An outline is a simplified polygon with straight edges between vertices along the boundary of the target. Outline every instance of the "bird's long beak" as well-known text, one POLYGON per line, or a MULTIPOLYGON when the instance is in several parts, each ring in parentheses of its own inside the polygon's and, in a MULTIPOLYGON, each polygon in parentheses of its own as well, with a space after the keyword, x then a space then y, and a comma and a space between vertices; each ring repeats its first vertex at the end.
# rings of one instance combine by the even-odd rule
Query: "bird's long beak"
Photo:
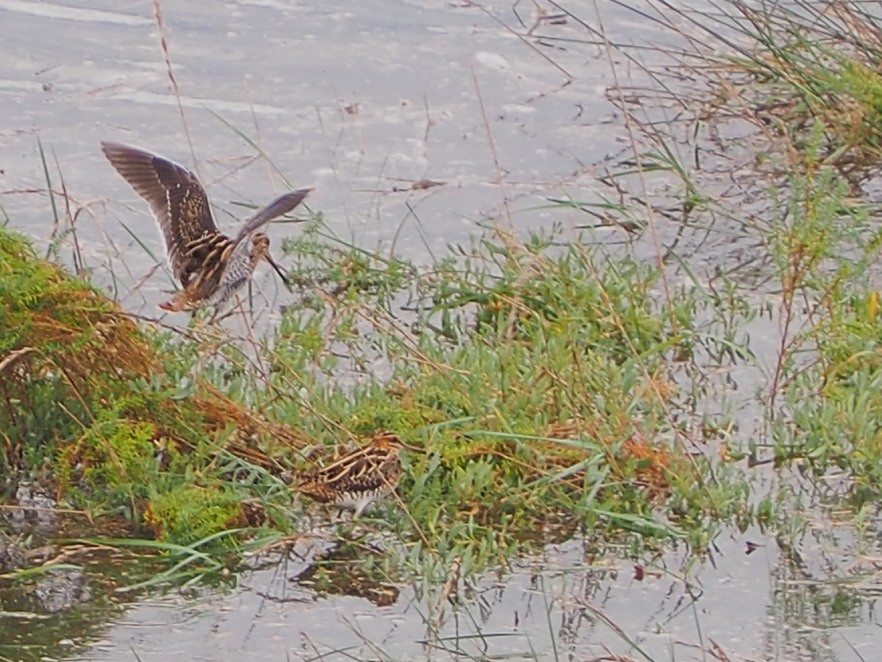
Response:
POLYGON ((268 263, 272 266, 283 282, 286 288, 289 292, 293 292, 293 288, 287 275, 277 262, 267 253, 264 254, 264 257, 268 263))

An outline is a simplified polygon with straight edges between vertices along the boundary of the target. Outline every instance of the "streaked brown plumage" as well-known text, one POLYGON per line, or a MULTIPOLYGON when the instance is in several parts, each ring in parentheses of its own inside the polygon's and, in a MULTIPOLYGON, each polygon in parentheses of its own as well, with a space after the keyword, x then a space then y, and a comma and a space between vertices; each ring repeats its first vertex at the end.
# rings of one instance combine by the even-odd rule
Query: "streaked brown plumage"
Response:
POLYGON ((312 189, 303 189, 280 196, 248 219, 234 239, 221 233, 214 222, 205 190, 192 172, 176 163, 149 151, 126 145, 104 142, 101 148, 115 169, 149 205, 163 236, 173 273, 184 288, 169 301, 160 306, 169 311, 191 310, 204 306, 212 306, 215 317, 231 297, 247 282, 258 262, 264 258, 288 285, 282 270, 269 254, 269 237, 257 230, 271 220, 294 209, 312 189))
POLYGON ((378 432, 373 438, 370 444, 346 455, 329 465, 302 475, 295 488, 299 492, 323 503, 331 504, 342 510, 353 510, 353 519, 357 518, 371 503, 392 493, 400 481, 401 469, 400 453, 402 449, 421 451, 402 442, 397 435, 387 432, 378 432))

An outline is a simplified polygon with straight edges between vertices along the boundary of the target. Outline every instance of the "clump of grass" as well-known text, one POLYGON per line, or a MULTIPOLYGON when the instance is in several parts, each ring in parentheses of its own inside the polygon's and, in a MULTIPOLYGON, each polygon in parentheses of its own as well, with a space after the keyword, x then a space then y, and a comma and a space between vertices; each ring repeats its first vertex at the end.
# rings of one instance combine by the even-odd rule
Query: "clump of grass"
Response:
POLYGON ((770 402, 777 403, 777 385, 781 385, 782 408, 770 411, 774 458, 779 463, 796 460, 818 479, 837 473, 837 479, 827 484, 830 494, 853 500, 855 506, 879 500, 880 463, 882 459, 882 438, 877 428, 882 404, 878 387, 882 374, 877 348, 880 340, 878 296, 871 274, 882 238, 882 233, 868 215, 866 206, 850 201, 848 185, 830 167, 796 181, 787 209, 788 221, 774 224, 773 246, 784 285, 782 313, 786 324, 770 402))
POLYGON ((657 269, 628 258, 605 258, 577 244, 561 247, 552 235, 522 242, 506 234, 485 238, 424 271, 333 243, 318 244, 315 227, 292 248, 300 253, 303 279, 317 279, 322 265, 335 265, 321 277, 327 296, 313 298, 314 309, 288 311, 273 341, 271 393, 299 391, 308 402, 272 398, 278 416, 303 428, 320 421, 314 436, 338 445, 342 424, 346 435, 369 434, 378 428, 394 429, 429 451, 425 458, 413 457, 401 490, 407 514, 398 520, 423 551, 465 557, 466 568, 479 567, 508 557, 521 548, 586 529, 607 533, 627 529, 642 533, 645 540, 685 539, 697 547, 707 546, 720 522, 748 513, 747 488, 736 472, 721 471, 714 481, 709 478, 713 460, 693 457, 686 445, 705 441, 682 433, 673 422, 691 415, 673 377, 699 356, 718 355, 729 330, 714 312, 716 301, 701 289, 685 285, 667 300, 657 269), (384 370, 340 382, 340 367, 374 366, 379 361, 384 370), (323 353, 334 352, 335 360, 325 361, 313 349, 321 328, 323 353))
POLYGON ((718 117, 731 113, 754 122, 776 139, 769 147, 777 152, 786 152, 790 166, 805 166, 818 157, 846 174, 861 177, 867 167, 879 162, 882 138, 882 20, 862 3, 833 0, 797 0, 785 3, 731 3, 724 12, 671 9, 725 48, 724 56, 690 37, 703 64, 711 61, 723 67, 716 74, 700 73, 699 79, 710 82, 720 93, 714 101, 720 105, 708 115, 718 117), (799 157, 809 149, 817 150, 807 161, 799 157), (822 142, 814 138, 819 128, 824 133, 822 142))
MULTIPOLYGON (((796 463, 823 497, 851 501, 857 510, 879 498, 880 441, 875 422, 879 420, 878 297, 875 269, 881 237, 873 205, 860 199, 857 185, 879 161, 882 132, 881 20, 858 2, 798 1, 787 3, 732 4, 737 13, 679 13, 727 46, 725 56, 694 40, 696 61, 718 64, 698 77, 717 92, 707 114, 695 116, 720 130, 732 118, 754 122, 759 129, 751 150, 756 177, 747 177, 737 201, 758 197, 770 199, 755 218, 748 218, 726 198, 715 200, 722 212, 759 237, 770 277, 750 305, 767 309, 780 328, 780 341, 763 389, 765 416, 758 435, 746 442, 756 460, 771 459, 781 466, 796 463), (758 160, 771 153, 781 157, 773 161, 776 189, 760 197, 769 180, 759 181, 769 162, 758 160)), ((792 530, 802 514, 784 513, 784 528, 792 530)))
POLYGON ((31 472, 52 464, 61 498, 95 512, 123 512, 167 545, 238 544, 240 529, 288 530, 288 494, 274 474, 305 464, 300 453, 309 438, 329 447, 311 453, 311 461, 380 428, 391 429, 428 450, 426 457, 410 457, 398 503, 387 509, 393 526, 408 543, 411 556, 461 557, 468 571, 506 560, 523 548, 587 531, 598 537, 629 532, 633 548, 682 540, 703 551, 726 522, 749 523, 755 513, 744 476, 725 459, 700 453, 716 426, 696 425, 695 395, 701 387, 689 373, 746 355, 737 338, 737 318, 721 299, 691 279, 675 287, 659 267, 540 234, 524 240, 500 233, 459 248, 429 269, 346 244, 326 235, 318 217, 299 240, 285 246, 298 262, 293 278, 304 286, 304 301, 286 311, 277 332, 263 344, 216 337, 204 342, 158 335, 138 326, 87 286, 34 257, 24 243, 10 234, 0 235, 16 258, 8 283, 10 306, 1 310, 0 365, 6 404, 27 401, 28 407, 0 409, 0 430, 9 429, 1 466, 31 472))
MULTIPOLYGON (((179 542, 186 527, 174 520, 175 511, 151 507, 152 502, 191 482, 216 462, 219 455, 227 454, 253 466, 278 469, 268 450, 278 445, 302 446, 306 441, 296 430, 271 423, 207 384, 199 385, 189 397, 180 397, 180 383, 175 377, 184 364, 167 341, 138 326, 107 298, 57 266, 37 258, 23 237, 0 229, 0 469, 5 474, 18 473, 54 483, 59 500, 70 505, 81 506, 94 514, 124 512, 137 530, 147 509, 154 513, 154 529, 163 537, 172 531, 179 542)), ((196 510, 202 494, 207 513, 218 498, 211 488, 191 495, 196 510)))

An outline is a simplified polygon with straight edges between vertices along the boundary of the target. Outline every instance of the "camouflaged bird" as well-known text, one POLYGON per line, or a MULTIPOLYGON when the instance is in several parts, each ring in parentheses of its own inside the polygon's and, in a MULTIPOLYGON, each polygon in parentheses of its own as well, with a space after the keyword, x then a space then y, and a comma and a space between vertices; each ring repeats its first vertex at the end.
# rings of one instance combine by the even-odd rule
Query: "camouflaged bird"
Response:
POLYGON ((399 483, 402 471, 400 453, 403 449, 423 452, 406 444, 396 435, 386 431, 375 434, 370 444, 344 456, 329 465, 302 475, 295 489, 319 502, 333 505, 340 510, 352 510, 354 520, 372 503, 391 494, 399 483))
POLYGON ((288 286, 284 272, 269 254, 269 238, 258 229, 273 219, 294 209, 312 189, 306 188, 282 195, 247 219, 234 239, 219 231, 212 216, 206 191, 193 173, 179 164, 146 150, 126 145, 104 142, 101 149, 115 169, 148 204, 163 236, 173 274, 184 288, 159 307, 170 311, 193 310, 204 306, 213 307, 213 320, 228 302, 249 279, 260 260, 266 260, 288 286))

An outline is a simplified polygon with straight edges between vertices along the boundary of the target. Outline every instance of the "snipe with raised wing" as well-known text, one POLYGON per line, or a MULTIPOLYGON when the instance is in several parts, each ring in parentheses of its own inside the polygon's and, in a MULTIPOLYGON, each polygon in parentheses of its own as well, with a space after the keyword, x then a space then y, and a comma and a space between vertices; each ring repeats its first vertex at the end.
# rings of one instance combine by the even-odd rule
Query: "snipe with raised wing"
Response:
POLYGON ((213 307, 213 320, 227 303, 249 279, 260 260, 267 260, 287 285, 285 274, 269 253, 269 237, 258 230, 269 221, 292 210, 302 202, 311 189, 306 188, 282 195, 248 218, 236 236, 232 238, 219 231, 212 216, 206 191, 194 174, 183 166, 149 151, 126 145, 104 142, 101 149, 115 169, 149 205, 163 236, 173 273, 184 288, 159 307, 169 311, 192 310, 204 306, 213 307))

